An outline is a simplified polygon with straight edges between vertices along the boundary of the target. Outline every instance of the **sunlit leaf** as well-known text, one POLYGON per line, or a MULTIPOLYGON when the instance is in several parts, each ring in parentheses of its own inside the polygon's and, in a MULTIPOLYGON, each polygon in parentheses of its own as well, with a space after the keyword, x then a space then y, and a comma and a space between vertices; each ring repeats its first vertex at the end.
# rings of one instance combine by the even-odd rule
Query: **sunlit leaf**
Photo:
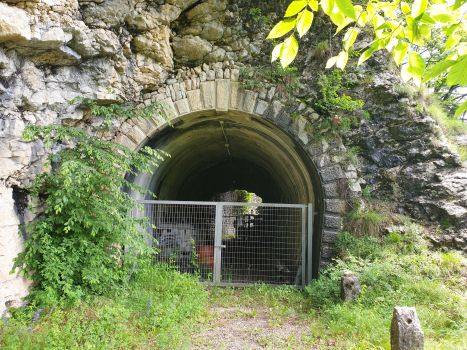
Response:
POLYGON ((401 77, 404 83, 406 83, 412 78, 412 74, 408 72, 408 65, 403 65, 401 69, 401 77))
POLYGON ((454 115, 454 118, 457 118, 458 117, 467 110, 467 99, 456 111, 454 115))
POLYGON ((428 24, 436 24, 436 20, 435 22, 428 14, 424 13, 420 19, 420 22, 428 24))
POLYGON ((355 41, 359 33, 359 32, 357 29, 353 28, 354 29, 349 29, 344 36, 344 48, 347 52, 348 51, 355 41))
POLYGON ((406 43, 400 42, 402 43, 397 44, 394 50, 394 59, 397 65, 399 66, 406 54, 408 50, 409 45, 406 43))
POLYGON ((454 60, 444 60, 446 61, 439 62, 429 69, 426 73, 422 82, 426 82, 435 78, 455 64, 457 62, 454 60))
POLYGON ((368 16, 367 12, 362 12, 359 17, 357 21, 358 25, 362 27, 366 24, 368 16))
POLYGON ((335 64, 337 60, 338 56, 334 56, 329 59, 328 60, 326 65, 326 69, 328 69, 335 65, 335 64))
POLYGON ((342 71, 345 67, 347 63, 348 59, 348 52, 346 51, 341 51, 338 56, 336 63, 336 67, 342 69, 342 71))
POLYGON ((299 17, 297 25, 297 30, 299 34, 300 37, 304 37, 303 36, 310 28, 312 24, 313 19, 313 15, 312 11, 304 10, 302 14, 299 17))
POLYGON ((335 34, 339 33, 339 32, 351 23, 355 21, 351 19, 346 17, 344 20, 344 23, 342 25, 338 26, 337 30, 336 30, 335 34))
POLYGON ((419 28, 420 32, 425 38, 430 39, 431 37, 431 31, 430 26, 429 26, 426 24, 421 24, 419 28))
POLYGON ((414 52, 409 54, 409 68, 406 70, 410 73, 411 73, 416 76, 422 77, 424 73, 426 66, 425 62, 422 57, 419 53, 414 52))
POLYGON ((448 50, 455 46, 459 41, 461 38, 461 36, 456 34, 452 34, 446 41, 445 47, 447 51, 448 50))
POLYGON ((284 41, 284 44, 281 55, 281 63, 283 68, 287 67, 295 58, 298 52, 299 45, 293 34, 291 36, 284 41))
POLYGON ((318 1, 314 0, 310 0, 308 3, 309 6, 312 11, 318 11, 318 1))
POLYGON ((330 17, 334 24, 335 24, 338 26, 343 26, 345 22, 345 18, 344 14, 340 11, 336 11, 338 12, 332 12, 330 16, 330 17))
POLYGON ((450 85, 454 85, 458 84, 462 86, 466 86, 467 84, 467 54, 466 56, 462 56, 458 57, 457 61, 451 68, 448 74, 447 80, 447 84, 450 85))
POLYGON ((286 19, 277 23, 273 29, 272 29, 267 38, 270 39, 278 38, 283 36, 292 30, 295 26, 296 22, 296 18, 289 18, 291 19, 286 19))
POLYGON ((333 11, 334 7, 334 0, 321 0, 321 2, 320 3, 323 10, 329 17, 333 11))
POLYGON ((376 50, 376 49, 372 47, 363 52, 363 53, 360 57, 358 62, 358 66, 362 64, 364 62, 371 57, 371 56, 376 50))
POLYGON ((406 2, 402 1, 404 2, 401 2, 401 8, 404 14, 408 14, 411 10, 410 5, 406 2))
POLYGON ((281 55, 281 54, 283 47, 284 43, 279 43, 281 44, 276 45, 272 52, 272 57, 271 62, 273 62, 277 60, 281 55))
POLYGON ((427 0, 415 0, 412 6, 412 17, 415 19, 420 16, 425 12, 427 5, 427 0))
POLYGON ((455 32, 456 32, 459 27, 459 25, 458 24, 454 24, 452 25, 444 30, 443 30, 445 34, 448 38, 450 36, 455 32))
POLYGON ((435 4, 430 7, 430 14, 433 19, 438 22, 445 23, 452 21, 452 17, 450 12, 448 10, 445 5, 441 4, 435 4))
POLYGON ((358 19, 356 17, 355 11, 352 4, 350 0, 335 0, 335 2, 337 6, 342 12, 344 15, 354 20, 358 19))
POLYGON ((467 0, 455 0, 455 3, 452 9, 455 10, 459 9, 461 6, 467 2, 467 0))
POLYGON ((292 1, 288 7, 284 17, 290 17, 295 15, 301 11, 307 5, 307 1, 305 0, 294 0, 296 1, 292 1))

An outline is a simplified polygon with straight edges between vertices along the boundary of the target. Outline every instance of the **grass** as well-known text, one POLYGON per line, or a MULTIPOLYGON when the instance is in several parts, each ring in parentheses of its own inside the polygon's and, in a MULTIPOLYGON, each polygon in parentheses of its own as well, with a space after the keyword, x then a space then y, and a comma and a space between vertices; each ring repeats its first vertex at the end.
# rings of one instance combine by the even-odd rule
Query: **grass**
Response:
MULTIPOLYGON (((43 309, 37 322, 31 322, 39 307, 31 305, 23 309, 10 309, 13 314, 8 325, 0 321, 0 349, 71 349, 84 348, 107 349, 149 349, 230 348, 225 330, 235 322, 246 340, 264 348, 273 349, 306 349, 318 347, 325 349, 390 349, 390 324, 394 306, 415 306, 424 332, 426 349, 456 349, 467 348, 467 260, 455 251, 447 253, 430 251, 422 237, 423 227, 400 218, 403 228, 388 235, 363 235, 360 239, 347 232, 339 233, 337 244, 339 256, 320 278, 301 291, 287 286, 276 288, 261 284, 241 289, 203 286, 197 283, 197 276, 185 275, 166 267, 157 267, 146 273, 133 276, 128 286, 112 295, 89 298, 73 306, 58 306, 54 309, 43 309), (340 279, 343 270, 350 270, 360 277, 363 292, 356 302, 341 303, 340 298, 340 279), (232 309, 229 313, 219 314, 215 308, 232 309), (290 329, 299 330, 303 333, 290 333, 290 329)), ((384 210, 377 214, 384 216, 384 210)))

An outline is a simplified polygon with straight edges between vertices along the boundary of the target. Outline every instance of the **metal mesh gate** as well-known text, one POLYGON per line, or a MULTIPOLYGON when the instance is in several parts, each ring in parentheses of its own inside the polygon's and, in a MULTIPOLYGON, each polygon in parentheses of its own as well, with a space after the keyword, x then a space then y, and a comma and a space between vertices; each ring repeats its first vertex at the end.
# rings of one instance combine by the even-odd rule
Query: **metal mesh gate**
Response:
POLYGON ((155 238, 160 252, 155 258, 158 262, 176 265, 181 272, 198 274, 201 282, 205 282, 223 285, 241 286, 261 282, 276 285, 286 284, 300 286, 305 286, 305 269, 311 270, 311 256, 307 257, 309 267, 305 265, 306 247, 311 253, 311 216, 306 212, 311 211, 311 206, 301 205, 245 203, 214 202, 147 201, 137 202, 144 207, 144 211, 134 209, 132 216, 147 217, 156 228, 147 227, 147 232, 155 238))

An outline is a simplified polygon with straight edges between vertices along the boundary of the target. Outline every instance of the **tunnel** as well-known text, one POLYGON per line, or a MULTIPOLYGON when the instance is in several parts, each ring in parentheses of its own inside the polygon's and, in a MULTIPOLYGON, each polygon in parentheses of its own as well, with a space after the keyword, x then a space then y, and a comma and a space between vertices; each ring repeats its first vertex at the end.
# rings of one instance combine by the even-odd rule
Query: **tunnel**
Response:
POLYGON ((132 197, 145 200, 196 201, 212 201, 218 194, 233 190, 244 190, 254 193, 262 198, 263 203, 303 204, 312 203, 315 213, 313 223, 313 277, 318 276, 319 254, 323 208, 323 194, 319 175, 310 157, 300 144, 285 131, 278 126, 263 118, 240 112, 230 113, 220 115, 195 114, 181 118, 169 126, 157 131, 144 145, 156 149, 164 150, 170 155, 155 169, 153 174, 144 173, 129 177, 129 180, 152 191, 158 198, 153 198, 149 193, 144 199, 137 193, 132 193, 132 197))

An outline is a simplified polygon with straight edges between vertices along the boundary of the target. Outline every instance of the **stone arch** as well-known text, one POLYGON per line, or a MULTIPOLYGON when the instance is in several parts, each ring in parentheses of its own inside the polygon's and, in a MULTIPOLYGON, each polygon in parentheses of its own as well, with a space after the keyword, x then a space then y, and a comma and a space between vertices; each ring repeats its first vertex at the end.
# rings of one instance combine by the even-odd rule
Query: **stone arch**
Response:
MULTIPOLYGON (((204 121, 228 121, 234 118, 242 120, 252 120, 278 130, 288 136, 313 167, 310 171, 314 173, 313 180, 313 200, 318 214, 314 220, 314 267, 313 276, 317 277, 320 269, 326 266, 335 254, 333 246, 343 222, 343 215, 346 209, 346 202, 339 197, 339 182, 343 179, 350 180, 352 191, 359 192, 356 172, 352 165, 345 167, 339 163, 343 159, 342 154, 345 149, 342 143, 314 137, 307 126, 310 122, 304 116, 308 112, 305 105, 298 101, 292 105, 287 105, 275 96, 276 86, 272 85, 259 91, 244 90, 238 79, 238 72, 226 70, 217 75, 200 82, 198 77, 191 80, 172 79, 150 96, 151 100, 146 99, 145 103, 158 102, 163 106, 163 112, 176 128, 181 125, 189 126, 204 121)), ((154 118, 144 120, 124 123, 114 141, 137 151, 169 130, 169 124, 165 121, 154 118)))

